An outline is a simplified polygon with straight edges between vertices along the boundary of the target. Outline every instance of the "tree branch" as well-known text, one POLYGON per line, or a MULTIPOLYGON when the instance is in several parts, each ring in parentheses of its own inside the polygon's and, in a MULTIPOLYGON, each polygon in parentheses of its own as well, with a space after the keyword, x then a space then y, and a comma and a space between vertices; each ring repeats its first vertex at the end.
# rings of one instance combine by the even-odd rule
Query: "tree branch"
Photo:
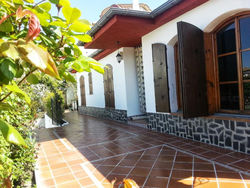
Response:
POLYGON ((47 0, 41 0, 41 1, 35 4, 32 8, 34 8, 45 1, 47 0))
MULTIPOLYGON (((17 85, 19 86, 27 77, 35 71, 38 69, 36 68, 32 70, 27 74, 23 77, 21 81, 19 81, 17 85)), ((0 102, 2 102, 13 93, 11 92, 9 92, 6 96, 1 99, 0 102)))

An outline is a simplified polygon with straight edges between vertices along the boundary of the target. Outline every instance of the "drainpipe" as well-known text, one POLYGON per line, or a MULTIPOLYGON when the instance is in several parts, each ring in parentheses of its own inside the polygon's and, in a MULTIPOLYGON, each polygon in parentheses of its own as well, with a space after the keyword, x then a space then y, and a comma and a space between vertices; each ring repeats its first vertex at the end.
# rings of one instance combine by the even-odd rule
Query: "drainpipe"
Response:
POLYGON ((139 4, 139 0, 133 0, 133 10, 140 10, 139 4))

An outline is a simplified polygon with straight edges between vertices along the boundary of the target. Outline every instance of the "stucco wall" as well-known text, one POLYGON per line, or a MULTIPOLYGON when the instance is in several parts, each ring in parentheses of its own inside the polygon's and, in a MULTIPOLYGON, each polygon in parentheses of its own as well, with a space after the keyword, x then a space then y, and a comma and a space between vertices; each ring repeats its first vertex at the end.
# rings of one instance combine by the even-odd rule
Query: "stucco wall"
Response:
MULTIPOLYGON (((109 64, 112 65, 113 69, 114 91, 115 97, 115 108, 121 110, 127 110, 126 88, 124 62, 117 63, 116 56, 118 52, 119 51, 116 51, 111 54, 100 60, 99 62, 105 65, 109 64)), ((86 106, 93 107, 98 107, 103 108, 105 107, 104 88, 103 79, 103 75, 94 71, 92 71, 93 93, 91 96, 89 93, 89 87, 88 74, 87 72, 83 73, 77 73, 77 81, 78 79, 77 85, 78 93, 79 105, 81 104, 80 85, 80 84, 79 80, 81 75, 83 75, 85 79, 86 102, 86 106)))
POLYGON ((124 48, 123 51, 124 60, 125 68, 125 77, 126 87, 127 107, 127 114, 128 116, 132 116, 141 114, 140 109, 139 97, 137 80, 136 73, 135 51, 135 49, 133 48, 124 48))
POLYGON ((177 102, 176 95, 173 94, 176 92, 175 75, 174 57, 169 54, 173 54, 173 50, 172 47, 174 43, 177 33, 177 22, 184 21, 192 24, 198 27, 203 30, 207 31, 211 31, 217 24, 227 17, 244 10, 250 10, 250 4, 249 0, 211 0, 202 5, 165 24, 157 29, 146 35, 142 37, 142 44, 144 67, 145 86, 146 100, 146 106, 147 112, 156 112, 155 104, 155 100, 153 75, 152 52, 152 44, 157 43, 163 43, 168 45, 167 52, 168 50, 168 68, 170 93, 171 109, 172 112, 176 112, 177 108, 177 102))

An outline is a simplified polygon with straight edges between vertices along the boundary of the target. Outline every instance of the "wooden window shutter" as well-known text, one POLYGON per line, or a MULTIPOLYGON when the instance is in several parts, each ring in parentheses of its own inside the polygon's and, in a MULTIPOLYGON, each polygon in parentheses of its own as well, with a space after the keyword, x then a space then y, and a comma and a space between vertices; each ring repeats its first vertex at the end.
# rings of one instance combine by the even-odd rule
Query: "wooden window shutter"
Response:
POLYGON ((107 107, 114 108, 115 106, 114 96, 114 92, 113 75, 113 70, 111 65, 107 65, 107 68, 105 68, 104 79, 104 86, 105 102, 105 106, 107 107))
POLYGON ((180 66, 181 78, 182 96, 183 116, 185 118, 189 118, 208 115, 207 93, 206 82, 206 69, 205 65, 204 44, 203 33, 200 29, 193 25, 185 22, 178 22, 177 25, 178 33, 179 55, 180 66))
POLYGON ((162 44, 153 44, 152 47, 153 62, 154 80, 155 95, 156 109, 157 112, 170 112, 169 94, 168 79, 167 62, 166 45, 162 44))
POLYGON ((104 82, 104 88, 105 102, 105 107, 109 107, 109 101, 108 86, 108 68, 105 68, 105 71, 103 76, 104 82))
POLYGON ((85 89, 85 85, 84 78, 82 75, 80 78, 80 84, 81 98, 81 104, 82 106, 86 106, 86 100, 85 89))
POLYGON ((205 55, 206 71, 207 89, 208 106, 208 110, 209 114, 212 114, 216 112, 217 110, 217 105, 218 103, 216 95, 216 83, 215 66, 213 46, 213 35, 210 33, 204 33, 204 45, 205 55))
POLYGON ((109 68, 108 80, 109 84, 109 94, 110 100, 109 98, 110 102, 109 107, 114 108, 115 108, 115 103, 114 94, 114 90, 113 75, 113 69, 111 65, 109 68))
POLYGON ((93 94, 93 89, 92 76, 92 72, 90 72, 88 73, 89 85, 89 93, 90 95, 93 94))

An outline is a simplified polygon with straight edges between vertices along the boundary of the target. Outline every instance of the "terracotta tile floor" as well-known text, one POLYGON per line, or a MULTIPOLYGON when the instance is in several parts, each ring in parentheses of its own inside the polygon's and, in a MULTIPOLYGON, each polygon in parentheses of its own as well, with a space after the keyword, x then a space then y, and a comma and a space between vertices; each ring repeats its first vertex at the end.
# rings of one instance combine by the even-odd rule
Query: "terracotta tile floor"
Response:
POLYGON ((200 188, 245 188, 250 187, 250 156, 243 154, 193 141, 180 138, 174 136, 157 133, 124 124, 111 121, 97 119, 92 117, 80 115, 76 112, 66 113, 66 118, 70 123, 70 125, 60 128, 38 130, 39 152, 36 175, 38 188, 57 187, 73 188, 82 187, 90 188, 93 187, 111 187, 110 182, 116 178, 118 183, 124 178, 132 178, 142 187, 148 187, 191 188, 195 187, 200 188))

